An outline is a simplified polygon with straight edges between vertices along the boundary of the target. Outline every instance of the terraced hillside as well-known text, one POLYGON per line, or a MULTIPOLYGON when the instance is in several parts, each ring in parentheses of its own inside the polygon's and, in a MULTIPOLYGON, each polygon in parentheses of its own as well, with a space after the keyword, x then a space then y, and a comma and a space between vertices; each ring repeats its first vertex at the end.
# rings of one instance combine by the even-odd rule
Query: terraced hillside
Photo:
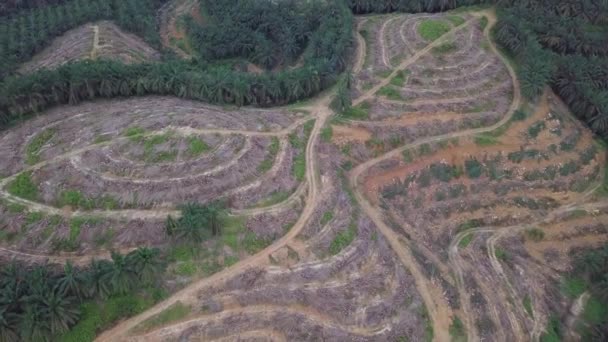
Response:
MULTIPOLYGON (((523 100, 513 67, 499 52, 489 36, 496 19, 491 10, 433 14, 368 15, 357 18, 357 53, 351 69, 352 107, 338 114, 331 107, 336 92, 328 91, 304 103, 270 109, 219 107, 173 97, 150 96, 99 101, 56 107, 0 133, 0 257, 30 263, 85 264, 94 259, 116 258, 110 251, 127 252, 144 245, 165 249, 172 259, 164 286, 172 292, 160 302, 98 335, 98 341, 319 341, 476 341, 480 340, 523 341, 540 339, 555 313, 567 315, 573 302, 561 296, 561 274, 571 269, 571 255, 579 249, 599 246, 608 240, 608 203, 598 190, 605 185, 606 150, 548 89, 536 102, 523 100), (170 222, 184 213, 184 204, 212 204, 219 200, 226 204, 227 215, 222 233, 200 243, 190 241, 190 248, 173 247, 170 222)), ((192 1, 174 1, 161 9, 162 39, 184 58, 190 55, 176 44, 174 13, 192 12, 192 1)), ((103 43, 94 43, 94 56, 103 56, 103 43)))
POLYGON ((38 54, 30 61, 21 66, 19 70, 20 73, 29 73, 43 68, 52 69, 71 61, 102 58, 116 60, 128 64, 159 60, 161 55, 148 45, 140 38, 132 34, 126 33, 114 24, 106 21, 96 22, 69 31, 60 37, 55 39, 48 47, 38 54))

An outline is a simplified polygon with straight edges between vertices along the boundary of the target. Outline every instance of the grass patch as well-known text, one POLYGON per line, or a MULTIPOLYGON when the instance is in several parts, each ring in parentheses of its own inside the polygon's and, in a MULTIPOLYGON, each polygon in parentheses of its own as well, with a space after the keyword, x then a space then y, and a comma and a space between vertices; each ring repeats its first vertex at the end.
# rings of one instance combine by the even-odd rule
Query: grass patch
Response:
POLYGON ((289 135, 289 140, 293 148, 298 150, 293 160, 292 173, 297 181, 303 181, 305 177, 306 171, 305 148, 311 133, 314 126, 314 120, 310 120, 303 125, 303 129, 304 137, 300 138, 297 134, 293 133, 289 135))
POLYGON ((531 299, 528 294, 523 298, 522 303, 523 307, 530 317, 534 318, 533 310, 532 305, 531 299))
POLYGON ((326 211, 321 218, 320 223, 323 226, 327 224, 333 217, 333 212, 331 211, 326 211))
POLYGON ((500 142, 497 138, 484 134, 480 134, 476 136, 475 135, 474 141, 477 146, 483 146, 481 147, 487 146, 491 146, 499 144, 500 142))
POLYGON ((459 318, 458 316, 454 316, 452 323, 449 328, 449 332, 451 337, 451 340, 455 342, 465 342, 467 341, 467 337, 466 330, 463 323, 462 322, 459 318))
POLYGON ((496 248, 495 251, 495 257, 501 261, 508 261, 510 257, 509 253, 506 251, 500 248, 496 248))
POLYGON ((54 136, 56 132, 54 129, 46 129, 35 136, 30 143, 26 146, 26 162, 31 165, 36 164, 40 159, 40 152, 43 146, 49 142, 54 136))
POLYGON ((459 244, 459 248, 465 249, 472 241, 473 239, 473 234, 469 233, 470 234, 466 234, 460 241, 459 244))
POLYGON ((432 19, 428 19, 423 21, 418 27, 418 34, 424 39, 428 41, 433 41, 439 38, 446 33, 450 31, 451 27, 449 23, 443 20, 432 19))
POLYGON ((241 242, 242 246, 247 253, 254 254, 260 251, 266 247, 272 242, 270 239, 257 237, 255 233, 251 232, 246 233, 241 242))
POLYGON ((586 291, 587 287, 587 284, 584 279, 574 276, 567 276, 563 281, 561 288, 566 295, 571 298, 576 298, 586 291))
POLYGON ((336 255, 346 247, 351 244, 354 239, 356 235, 356 224, 352 221, 347 230, 338 233, 330 244, 329 251, 331 255, 336 255))
POLYGON ((368 102, 364 102, 356 106, 352 107, 341 113, 340 116, 346 119, 357 120, 367 120, 369 117, 369 113, 370 105, 368 102))
POLYGON ((561 333, 559 318, 552 316, 549 321, 546 330, 541 336, 540 341, 543 342, 562 342, 561 333))
POLYGON ((180 300, 177 302, 158 314, 153 316, 137 325, 133 329, 134 332, 141 333, 147 332, 153 328, 159 327, 168 323, 177 321, 182 319, 187 316, 191 311, 191 307, 183 304, 180 300))
POLYGON ((7 210, 11 213, 21 213, 25 212, 27 208, 23 205, 16 203, 8 203, 6 204, 7 210))
POLYGON ((326 142, 330 142, 333 135, 333 130, 331 125, 329 124, 328 124, 321 130, 320 135, 322 140, 326 142))
POLYGON ((137 138, 143 135, 146 131, 142 128, 137 126, 126 128, 122 135, 128 137, 132 140, 138 140, 137 138))
POLYGON ((90 198, 85 195, 81 192, 77 190, 66 190, 61 192, 57 201, 57 206, 60 207, 68 206, 75 208, 86 210, 91 210, 97 208, 108 210, 113 210, 119 208, 119 204, 117 200, 110 196, 105 195, 100 197, 94 198, 90 198))
POLYGON ((480 29, 483 31, 487 27, 488 23, 488 18, 484 16, 482 17, 481 17, 479 21, 480 29))
POLYGON ((391 86, 384 86, 378 90, 376 94, 380 96, 383 96, 391 100, 397 100, 395 101, 403 100, 402 96, 398 90, 391 86))
POLYGON ((26 225, 28 225, 36 223, 40 221, 44 218, 44 214, 40 212, 29 212, 26 217, 25 219, 26 223, 26 225))
POLYGON ((588 300, 584 308, 583 312, 582 317, 585 322, 590 324, 595 325, 599 324, 608 320, 608 308, 599 300, 595 296, 591 296, 588 300))
POLYGON ((266 157, 258 167, 258 171, 262 173, 269 171, 272 167, 280 146, 279 140, 276 136, 271 138, 271 143, 268 148, 268 154, 266 157))
POLYGON ((399 70, 395 76, 390 80, 390 84, 397 87, 402 87, 406 84, 407 78, 411 72, 408 70, 399 70))
POLYGON ((12 181, 8 185, 7 189, 9 193, 15 196, 23 198, 29 200, 37 200, 39 192, 38 187, 34 183, 31 177, 32 173, 30 172, 25 172, 20 174, 12 181))
POLYGON ((207 152, 210 150, 210 147, 201 139, 197 137, 192 136, 188 138, 188 154, 191 156, 195 157, 207 152))
POLYGON ((221 238, 223 243, 228 246, 236 252, 239 248, 239 237, 245 230, 246 217, 238 216, 229 216, 224 219, 224 226, 222 230, 221 238))
MULTIPOLYGON (((82 342, 93 341, 98 333, 110 327, 118 320, 136 315, 151 307, 156 301, 160 300, 160 296, 134 293, 120 296, 113 296, 103 301, 95 301, 91 300, 84 303, 80 306, 81 317, 77 324, 72 327, 69 331, 59 336, 57 336, 52 340, 63 342, 82 342)), ((154 290, 149 291, 154 293, 154 290)))

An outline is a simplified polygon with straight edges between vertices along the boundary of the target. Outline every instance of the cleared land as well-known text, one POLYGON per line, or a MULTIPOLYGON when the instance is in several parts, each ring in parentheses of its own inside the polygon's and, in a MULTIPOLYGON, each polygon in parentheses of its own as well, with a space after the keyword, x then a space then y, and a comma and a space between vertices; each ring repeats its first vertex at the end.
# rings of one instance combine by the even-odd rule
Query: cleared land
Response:
MULTIPOLYGON (((165 218, 185 202, 207 203, 220 198, 228 203, 231 218, 222 236, 199 246, 204 255, 190 256, 188 251, 173 250, 168 282, 173 296, 102 334, 99 341, 232 340, 295 340, 420 341, 460 339, 529 340, 539 338, 552 312, 567 312, 570 304, 559 297, 558 273, 569 268, 569 252, 608 241, 607 225, 608 204, 594 193, 604 174, 605 152, 549 92, 535 103, 523 103, 514 72, 487 37, 495 17, 489 12, 451 14, 371 16, 360 18, 357 59, 354 63, 353 109, 336 116, 329 108, 333 93, 296 107, 267 110, 220 108, 174 98, 152 97, 97 102, 54 109, 0 134, 1 257, 34 262, 86 261, 107 256, 109 250, 128 250, 140 245, 166 246, 165 218), (484 14, 490 24, 479 23, 484 14)), ((194 11, 187 0, 163 8, 168 13, 194 11)), ((172 15, 166 13, 164 40, 171 40, 172 15)))
POLYGON ((85 25, 71 30, 54 40, 48 47, 38 54, 30 61, 26 63, 19 69, 20 73, 31 73, 42 68, 53 69, 71 61, 90 59, 112 59, 128 64, 159 60, 161 55, 136 35, 124 32, 112 22, 102 21, 85 25))

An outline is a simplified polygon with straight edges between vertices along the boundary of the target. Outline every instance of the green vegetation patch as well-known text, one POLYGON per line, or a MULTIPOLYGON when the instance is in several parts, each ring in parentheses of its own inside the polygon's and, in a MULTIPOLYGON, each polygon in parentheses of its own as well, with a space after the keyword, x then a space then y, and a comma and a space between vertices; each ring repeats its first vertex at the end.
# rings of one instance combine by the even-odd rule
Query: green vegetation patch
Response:
POLYGON ((418 27, 418 34, 424 39, 428 41, 433 41, 439 38, 445 34, 450 31, 451 27, 449 23, 445 20, 433 19, 428 19, 423 21, 418 27))
POLYGON ((351 244, 354 239, 356 235, 356 231, 357 229, 356 224, 353 220, 349 226, 347 230, 340 232, 336 235, 331 243, 329 248, 329 252, 331 255, 335 255, 351 244))
POLYGON ((9 183, 7 189, 9 193, 15 196, 23 198, 29 200, 36 200, 39 194, 39 190, 37 186, 33 181, 31 172, 23 172, 17 176, 14 180, 9 183))
POLYGON ((144 333, 153 329, 154 328, 159 327, 172 322, 178 321, 189 315, 191 311, 191 307, 183 304, 180 300, 177 302, 158 314, 153 316, 142 322, 133 328, 133 331, 137 333, 144 333))
POLYGON ((262 173, 269 171, 271 169, 280 147, 280 143, 278 138, 276 137, 272 137, 271 139, 271 143, 268 148, 268 153, 266 157, 260 164, 258 167, 258 171, 262 173))
POLYGON ((297 154, 294 158, 292 168, 292 173, 297 181, 303 181, 305 177, 306 173, 306 158, 305 153, 306 145, 308 141, 310 134, 314 126, 314 120, 311 120, 304 124, 304 137, 300 138, 296 133, 289 134, 289 140, 293 148, 297 150, 297 154))
POLYGON ((475 144, 482 147, 487 146, 491 146, 499 144, 500 142, 497 138, 484 134, 480 134, 476 136, 475 136, 474 140, 475 144))
POLYGON ((120 207, 119 201, 110 196, 106 195, 94 198, 89 197, 77 190, 64 190, 59 195, 56 201, 56 205, 59 207, 69 206, 73 208, 88 210, 99 208, 107 210, 113 210, 120 207))
POLYGON ((467 247, 472 241, 473 239, 473 234, 471 233, 467 233, 459 242, 459 248, 463 249, 467 247))
POLYGON ((544 231, 536 227, 532 228, 530 228, 525 231, 525 234, 528 239, 533 241, 538 242, 543 240, 545 235, 544 231))
POLYGON ((575 298, 579 296, 587 290, 587 284, 585 280, 579 277, 575 276, 567 276, 563 281, 561 286, 562 290, 567 296, 571 298, 575 298))
POLYGON ((458 316, 454 316, 452 323, 449 328, 449 332, 451 337, 452 342, 465 342, 467 341, 467 337, 466 330, 463 323, 458 316))
POLYGON ((487 27, 488 23, 488 18, 484 16, 482 17, 481 17, 479 21, 480 29, 483 31, 487 27))
POLYGON ((534 318, 534 316, 532 304, 531 299, 528 294, 523 298, 522 303, 523 307, 530 317, 534 318))
POLYGON ((363 102, 357 106, 351 107, 340 114, 340 116, 346 119, 357 120, 367 120, 369 117, 370 104, 367 102, 363 102))
POLYGON ((328 124, 321 130, 320 135, 322 140, 326 142, 330 142, 333 135, 333 130, 331 125, 329 124, 328 124))
POLYGON ((199 138, 194 136, 190 136, 189 138, 188 136, 188 154, 193 157, 199 156, 204 153, 209 152, 210 148, 203 140, 199 138))
POLYGON ((559 319, 556 317, 552 316, 550 319, 545 332, 541 335, 540 342, 562 342, 561 333, 561 325, 559 319))
POLYGON ((399 70, 395 76, 390 80, 390 84, 397 87, 402 87, 406 84, 408 76, 410 75, 411 71, 407 70, 399 70))
POLYGON ((388 85, 383 87, 378 90, 376 94, 380 96, 383 96, 391 100, 400 101, 400 100, 404 100, 401 94, 398 89, 397 89, 392 86, 388 85))
POLYGON ((55 129, 50 128, 43 131, 36 135, 29 143, 26 148, 26 162, 31 165, 35 164, 40 161, 40 152, 43 147, 54 137, 56 132, 55 129))
POLYGON ((333 217, 334 216, 332 211, 326 211, 321 218, 320 223, 323 226, 327 224, 333 217))
POLYGON ((131 126, 133 127, 128 127, 123 133, 124 136, 128 137, 132 140, 138 140, 138 136, 139 137, 146 133, 145 129, 142 128, 138 126, 131 126))

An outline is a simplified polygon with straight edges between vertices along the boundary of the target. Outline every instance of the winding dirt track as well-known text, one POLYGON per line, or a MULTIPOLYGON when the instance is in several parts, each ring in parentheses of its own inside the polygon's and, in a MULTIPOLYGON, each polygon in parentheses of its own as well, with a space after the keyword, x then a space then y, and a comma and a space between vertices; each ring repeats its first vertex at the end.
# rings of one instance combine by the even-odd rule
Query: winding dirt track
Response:
MULTIPOLYGON (((365 162, 353 169, 349 177, 351 185, 355 191, 356 197, 361 207, 372 220, 387 239, 398 255, 401 261, 412 273, 416 281, 417 288, 424 300, 432 321, 436 339, 440 341, 449 341, 449 329, 452 313, 444 299, 440 296, 436 296, 429 290, 432 286, 419 270, 417 264, 413 259, 410 251, 401 244, 398 235, 384 223, 380 211, 367 201, 359 186, 361 176, 371 167, 380 162, 400 155, 402 151, 416 147, 422 144, 482 133, 494 130, 509 121, 521 104, 520 86, 514 70, 508 62, 498 51, 495 45, 490 38, 490 30, 496 22, 496 18, 493 12, 485 11, 473 14, 475 18, 470 20, 447 33, 429 45, 401 63, 388 77, 357 99, 353 101, 353 105, 357 105, 370 98, 381 88, 389 83, 391 79, 401 70, 403 70, 429 52, 432 48, 441 44, 454 33, 469 25, 475 20, 484 15, 488 18, 488 24, 484 31, 485 38, 489 41, 492 52, 498 55, 507 68, 513 83, 513 100, 505 116, 497 123, 488 127, 467 130, 421 139, 410 144, 400 147, 380 156, 365 162)), ((465 309, 465 319, 470 340, 478 340, 470 311, 465 309)))

